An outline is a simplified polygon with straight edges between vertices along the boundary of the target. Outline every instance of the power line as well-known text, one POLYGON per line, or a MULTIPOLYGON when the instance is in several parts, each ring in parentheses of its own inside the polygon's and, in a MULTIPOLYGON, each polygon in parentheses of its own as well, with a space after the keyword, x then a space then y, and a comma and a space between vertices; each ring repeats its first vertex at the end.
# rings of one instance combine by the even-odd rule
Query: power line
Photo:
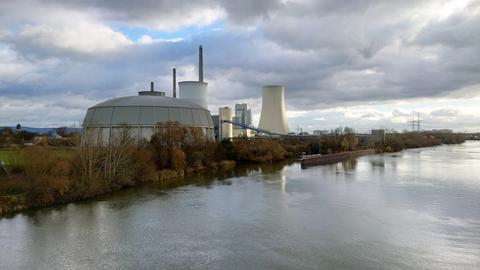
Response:
POLYGON ((417 113, 417 118, 415 121, 415 115, 412 116, 412 120, 408 122, 411 124, 411 131, 414 132, 420 132, 421 130, 421 124, 422 120, 420 119, 420 115, 421 114, 417 113))

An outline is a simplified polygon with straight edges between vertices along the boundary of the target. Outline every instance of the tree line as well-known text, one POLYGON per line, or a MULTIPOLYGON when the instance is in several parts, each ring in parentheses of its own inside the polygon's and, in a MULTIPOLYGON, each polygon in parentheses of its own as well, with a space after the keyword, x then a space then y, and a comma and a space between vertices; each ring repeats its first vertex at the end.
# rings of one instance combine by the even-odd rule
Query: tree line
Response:
POLYGON ((222 170, 234 167, 236 163, 269 163, 297 157, 302 154, 326 154, 370 148, 375 148, 379 152, 399 151, 406 148, 429 146, 451 143, 461 143, 466 139, 461 134, 425 133, 399 133, 387 134, 385 140, 382 144, 369 140, 359 142, 354 130, 350 128, 340 128, 333 130, 328 134, 306 139, 296 138, 242 138, 231 140, 213 141, 207 138, 200 128, 187 127, 172 123, 167 123, 149 140, 137 141, 131 135, 131 131, 127 126, 113 133, 108 143, 99 143, 101 134, 97 132, 85 132, 74 147, 62 148, 47 145, 43 145, 23 148, 21 162, 7 164, 7 176, 0 176, 0 197, 21 195, 25 197, 26 207, 42 206, 88 198, 145 182, 160 181, 170 178, 177 178, 204 170, 222 170))
POLYGON ((285 159, 288 153, 278 142, 266 139, 258 140, 233 141, 227 140, 217 142, 208 139, 200 128, 187 127, 172 123, 164 125, 150 140, 135 140, 131 135, 131 131, 127 126, 113 133, 108 143, 100 143, 100 132, 86 132, 74 147, 62 148, 46 145, 27 147, 21 150, 23 161, 7 166, 8 176, 0 178, 0 196, 8 196, 25 195, 27 207, 36 207, 88 198, 145 182, 158 181, 179 177, 206 169, 213 170, 221 170, 234 167, 236 162, 271 162, 285 159))

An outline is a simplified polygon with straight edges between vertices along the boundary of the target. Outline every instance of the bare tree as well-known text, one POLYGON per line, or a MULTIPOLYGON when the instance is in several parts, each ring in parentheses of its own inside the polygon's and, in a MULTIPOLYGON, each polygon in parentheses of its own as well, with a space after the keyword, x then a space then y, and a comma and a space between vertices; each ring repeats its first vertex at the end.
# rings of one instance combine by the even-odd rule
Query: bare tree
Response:
POLYGON ((101 157, 101 148, 100 144, 101 134, 101 130, 98 128, 88 128, 84 130, 81 138, 78 139, 81 141, 77 144, 77 148, 78 158, 72 162, 75 168, 77 168, 78 174, 77 184, 84 193, 86 192, 90 182, 99 179, 100 174, 98 168, 100 163, 101 157))
POLYGON ((118 132, 114 132, 111 137, 108 144, 105 148, 103 158, 102 158, 104 178, 107 183, 110 184, 114 182, 120 171, 126 169, 125 163, 126 164, 129 157, 128 153, 134 143, 134 140, 131 135, 131 129, 127 126, 121 126, 123 127, 117 128, 118 132))

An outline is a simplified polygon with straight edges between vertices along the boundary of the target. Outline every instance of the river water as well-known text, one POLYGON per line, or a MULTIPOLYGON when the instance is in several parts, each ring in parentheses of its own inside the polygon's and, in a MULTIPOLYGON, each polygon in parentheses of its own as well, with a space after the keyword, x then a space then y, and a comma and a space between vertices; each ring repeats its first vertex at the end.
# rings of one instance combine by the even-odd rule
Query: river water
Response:
POLYGON ((408 150, 398 153, 363 157, 335 164, 301 169, 298 164, 243 168, 215 176, 199 176, 178 184, 147 185, 122 191, 90 201, 28 211, 10 218, 0 219, 0 269, 323 269, 480 269, 480 142, 469 142, 459 145, 408 150))

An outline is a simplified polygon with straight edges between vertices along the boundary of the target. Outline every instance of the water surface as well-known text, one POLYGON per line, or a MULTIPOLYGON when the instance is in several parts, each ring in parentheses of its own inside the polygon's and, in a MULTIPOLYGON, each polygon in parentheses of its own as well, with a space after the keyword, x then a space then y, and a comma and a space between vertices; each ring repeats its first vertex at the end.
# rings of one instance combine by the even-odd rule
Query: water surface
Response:
POLYGON ((468 142, 461 145, 445 146, 410 150, 399 153, 362 157, 354 160, 302 170, 298 164, 267 166, 260 168, 243 168, 217 177, 199 176, 179 185, 148 185, 126 190, 91 201, 29 211, 7 219, 0 219, 0 269, 317 269, 321 268, 338 269, 480 269, 480 142, 468 142))

